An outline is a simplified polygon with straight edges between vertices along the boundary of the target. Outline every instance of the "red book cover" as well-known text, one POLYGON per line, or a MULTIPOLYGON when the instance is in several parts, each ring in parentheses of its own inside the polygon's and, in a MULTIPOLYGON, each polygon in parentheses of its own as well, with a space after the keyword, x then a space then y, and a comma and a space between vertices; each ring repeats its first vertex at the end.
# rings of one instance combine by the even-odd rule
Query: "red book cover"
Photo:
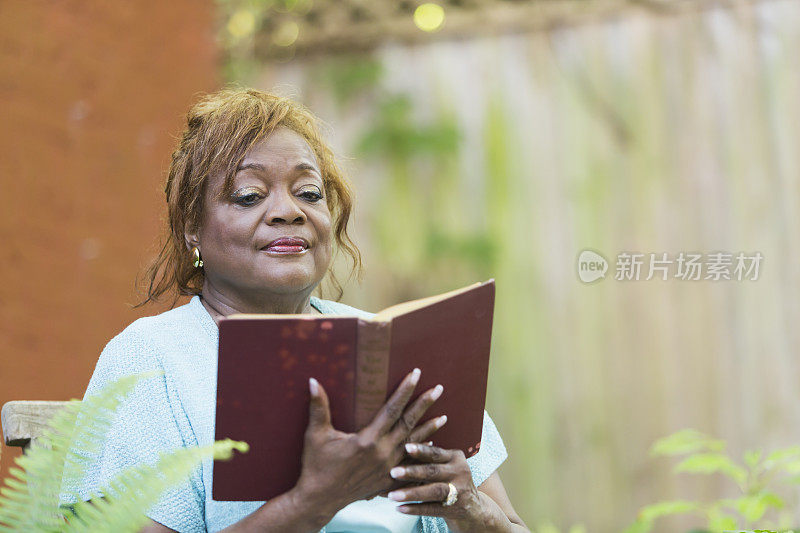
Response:
POLYGON ((479 451, 486 394, 494 302, 494 279, 443 294, 393 306, 382 311, 369 320, 343 315, 231 315, 220 321, 215 439, 243 440, 250 445, 250 451, 227 461, 214 461, 212 498, 217 501, 266 501, 291 489, 299 478, 304 434, 307 426, 309 402, 308 379, 313 376, 323 385, 329 397, 333 427, 353 433, 368 424, 409 371, 418 366, 423 371, 409 406, 418 395, 441 382, 445 392, 426 413, 420 423, 445 413, 449 421, 430 438, 438 447, 462 449, 468 458, 479 451))

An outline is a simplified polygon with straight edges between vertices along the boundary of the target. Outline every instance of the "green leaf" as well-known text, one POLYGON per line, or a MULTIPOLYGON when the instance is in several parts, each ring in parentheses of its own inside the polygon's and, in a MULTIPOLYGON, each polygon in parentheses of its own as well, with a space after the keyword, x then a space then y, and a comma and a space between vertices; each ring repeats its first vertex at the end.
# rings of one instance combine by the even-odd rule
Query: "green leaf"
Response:
POLYGON ((699 507, 697 503, 683 500, 674 500, 655 503, 645 507, 639 511, 638 519, 645 522, 652 522, 658 518, 669 515, 690 513, 696 511, 699 507))
POLYGON ((642 520, 638 520, 632 524, 625 529, 623 533, 649 533, 652 529, 654 523, 642 520))
POLYGON ((758 494, 745 496, 736 500, 736 510, 750 523, 755 522, 761 519, 770 507, 778 509, 783 507, 784 503, 782 499, 774 493, 764 492, 758 494))
POLYGON ((800 458, 799 460, 795 460, 785 463, 781 465, 781 469, 787 473, 793 475, 800 474, 800 458))
POLYGON ((745 452, 744 457, 744 461, 747 466, 753 469, 757 466, 760 461, 763 454, 761 450, 755 451, 749 451, 745 452))
POLYGON ((780 509, 784 507, 785 503, 783 499, 776 494, 769 492, 762 492, 761 495, 762 499, 766 502, 768 506, 773 508, 780 509))
POLYGON ((764 463, 775 463, 784 461, 790 459, 796 458, 800 458, 800 446, 794 446, 774 451, 767 456, 764 463))
POLYGON ((538 528, 536 529, 536 533, 559 533, 558 528, 550 522, 547 521, 540 524, 538 528))
POLYGON ((651 448, 650 454, 654 456, 665 455, 678 455, 703 451, 722 451, 725 447, 724 441, 714 439, 694 429, 685 429, 658 440, 651 448))
POLYGON ((745 483, 747 476, 746 470, 740 466, 735 464, 730 458, 723 454, 717 453, 700 453, 689 457, 677 465, 674 470, 676 472, 683 472, 707 474, 718 473, 722 473, 732 478, 741 486, 745 483))
POLYGON ((736 518, 717 509, 710 509, 708 517, 708 526, 711 531, 716 532, 722 532, 728 530, 735 530, 739 528, 736 518))

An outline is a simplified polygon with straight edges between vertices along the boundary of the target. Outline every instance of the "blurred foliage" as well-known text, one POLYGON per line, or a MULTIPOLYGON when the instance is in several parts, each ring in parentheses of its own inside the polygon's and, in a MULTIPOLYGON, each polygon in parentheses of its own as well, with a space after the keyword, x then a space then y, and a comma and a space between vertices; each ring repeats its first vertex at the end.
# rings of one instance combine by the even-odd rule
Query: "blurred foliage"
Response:
POLYGON ((255 75, 259 67, 254 58, 255 36, 260 27, 261 21, 275 2, 271 0, 216 0, 217 5, 218 27, 217 41, 223 54, 222 73, 225 80, 245 83, 255 75))
POLYGON ((418 114, 409 95, 386 90, 381 84, 384 74, 380 62, 366 55, 332 57, 314 78, 326 87, 340 108, 347 108, 357 102, 369 101, 374 111, 367 127, 359 135, 354 148, 357 155, 365 161, 379 161, 386 169, 387 175, 376 203, 376 212, 380 214, 371 226, 373 240, 377 243, 382 257, 392 266, 394 275, 414 279, 420 271, 455 262, 468 267, 470 280, 489 276, 494 256, 494 245, 488 231, 473 232, 462 221, 463 192, 458 177, 457 158, 463 138, 453 115, 443 108, 423 122, 416 118, 418 114))
POLYGON ((673 473, 720 474, 734 482, 741 494, 738 498, 727 498, 709 502, 697 502, 685 500, 664 501, 649 505, 640 510, 636 521, 624 533, 646 533, 651 531, 656 520, 665 516, 679 514, 696 514, 705 518, 707 530, 714 533, 745 528, 762 528, 785 531, 791 529, 792 513, 788 511, 781 513, 777 523, 764 517, 771 510, 783 510, 786 506, 784 499, 775 492, 782 485, 788 483, 795 484, 800 483, 800 446, 794 446, 775 451, 767 455, 759 450, 745 452, 741 463, 737 462, 725 452, 726 445, 724 441, 714 439, 694 429, 684 429, 657 441, 651 448, 651 456, 688 456, 674 467, 673 473))
POLYGON ((275 57, 280 58, 282 53, 288 61, 294 54, 293 46, 299 36, 301 26, 300 19, 312 8, 313 0, 216 0, 218 17, 218 42, 224 56, 222 69, 225 81, 249 84, 258 72, 261 65, 256 58, 256 46, 259 35, 269 24, 273 26, 270 31, 271 39, 268 44, 272 49, 282 52, 275 57))
POLYGON ((321 82, 328 88, 340 107, 345 107, 350 105, 355 101, 368 95, 375 91, 383 74, 382 64, 371 58, 366 59, 359 56, 345 56, 334 57, 325 62, 317 78, 321 82))
MULTIPOLYGON (((257 72, 258 64, 255 58, 257 46, 259 54, 266 53, 272 60, 287 61, 293 58, 301 35, 313 35, 318 29, 312 21, 320 21, 332 11, 347 13, 356 19, 361 19, 371 10, 358 3, 343 3, 308 0, 216 0, 218 13, 219 43, 225 55, 224 72, 228 81, 243 82, 257 72)), ((445 19, 444 7, 432 2, 422 3, 414 8, 414 3, 403 2, 394 6, 411 19, 416 27, 423 32, 437 32, 442 26, 445 19)), ((344 20, 340 25, 350 30, 351 35, 357 35, 358 29, 351 29, 344 20)), ((384 8, 390 7, 392 3, 385 3, 384 8)))
POLYGON ((394 162, 400 162, 418 156, 428 155, 434 157, 455 154, 459 147, 459 133, 454 122, 445 117, 429 125, 416 125, 412 118, 413 105, 409 96, 400 94, 396 95, 389 94, 382 97, 378 107, 373 127, 365 132, 357 147, 362 155, 384 157, 394 162))

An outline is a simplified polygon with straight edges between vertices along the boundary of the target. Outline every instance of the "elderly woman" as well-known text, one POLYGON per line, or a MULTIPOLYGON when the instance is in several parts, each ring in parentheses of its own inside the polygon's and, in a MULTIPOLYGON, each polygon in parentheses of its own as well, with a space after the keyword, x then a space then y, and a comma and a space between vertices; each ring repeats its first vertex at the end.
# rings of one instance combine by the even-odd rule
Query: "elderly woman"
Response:
MULTIPOLYGON (((119 470, 139 463, 155 461, 159 453, 184 446, 207 445, 214 441, 218 327, 219 318, 235 313, 353 314, 366 317, 371 314, 340 303, 311 296, 330 269, 334 245, 352 257, 354 269, 360 269, 360 254, 346 232, 352 205, 351 189, 335 164, 333 153, 320 136, 314 115, 296 102, 254 90, 226 90, 205 97, 189 111, 186 129, 171 160, 166 187, 168 210, 168 236, 155 262, 147 270, 148 290, 142 305, 171 292, 192 296, 189 303, 155 316, 138 319, 106 344, 87 389, 87 396, 121 375, 161 369, 164 376, 141 381, 119 411, 102 450, 77 492, 88 500, 119 470)), ((166 493, 147 514, 151 521, 144 531, 209 531, 354 532, 529 531, 513 509, 495 468, 508 456, 495 426, 485 411, 481 451, 467 460, 461 451, 436 448, 428 440, 446 420, 444 416, 420 423, 426 411, 444 391, 439 385, 410 400, 423 368, 411 371, 369 425, 351 435, 331 426, 328 400, 322 383, 309 379, 310 410, 299 481, 293 489, 267 502, 225 502, 211 499, 213 461, 207 459, 186 482, 166 493)), ((253 476, 269 476, 270 472, 253 472, 253 476)), ((341 287, 333 277, 333 283, 341 296, 341 287)))

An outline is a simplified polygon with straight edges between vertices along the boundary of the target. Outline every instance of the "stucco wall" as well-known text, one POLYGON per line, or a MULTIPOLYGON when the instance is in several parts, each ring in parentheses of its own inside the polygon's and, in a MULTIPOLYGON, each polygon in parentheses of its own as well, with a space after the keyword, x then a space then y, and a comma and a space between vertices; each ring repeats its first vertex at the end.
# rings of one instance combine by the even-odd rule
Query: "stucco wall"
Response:
MULTIPOLYGON (((136 317, 161 311, 153 306, 133 312, 125 302, 134 302, 133 280, 153 251, 164 203, 161 187, 170 152, 188 106, 197 93, 218 87, 213 2, 192 0, 109 2, 93 0, 3 2, 0 8, 0 212, 0 404, 13 399, 63 399, 81 397, 103 345, 136 317)), ((17 450, 4 447, 0 467, 3 476, 17 450)))

